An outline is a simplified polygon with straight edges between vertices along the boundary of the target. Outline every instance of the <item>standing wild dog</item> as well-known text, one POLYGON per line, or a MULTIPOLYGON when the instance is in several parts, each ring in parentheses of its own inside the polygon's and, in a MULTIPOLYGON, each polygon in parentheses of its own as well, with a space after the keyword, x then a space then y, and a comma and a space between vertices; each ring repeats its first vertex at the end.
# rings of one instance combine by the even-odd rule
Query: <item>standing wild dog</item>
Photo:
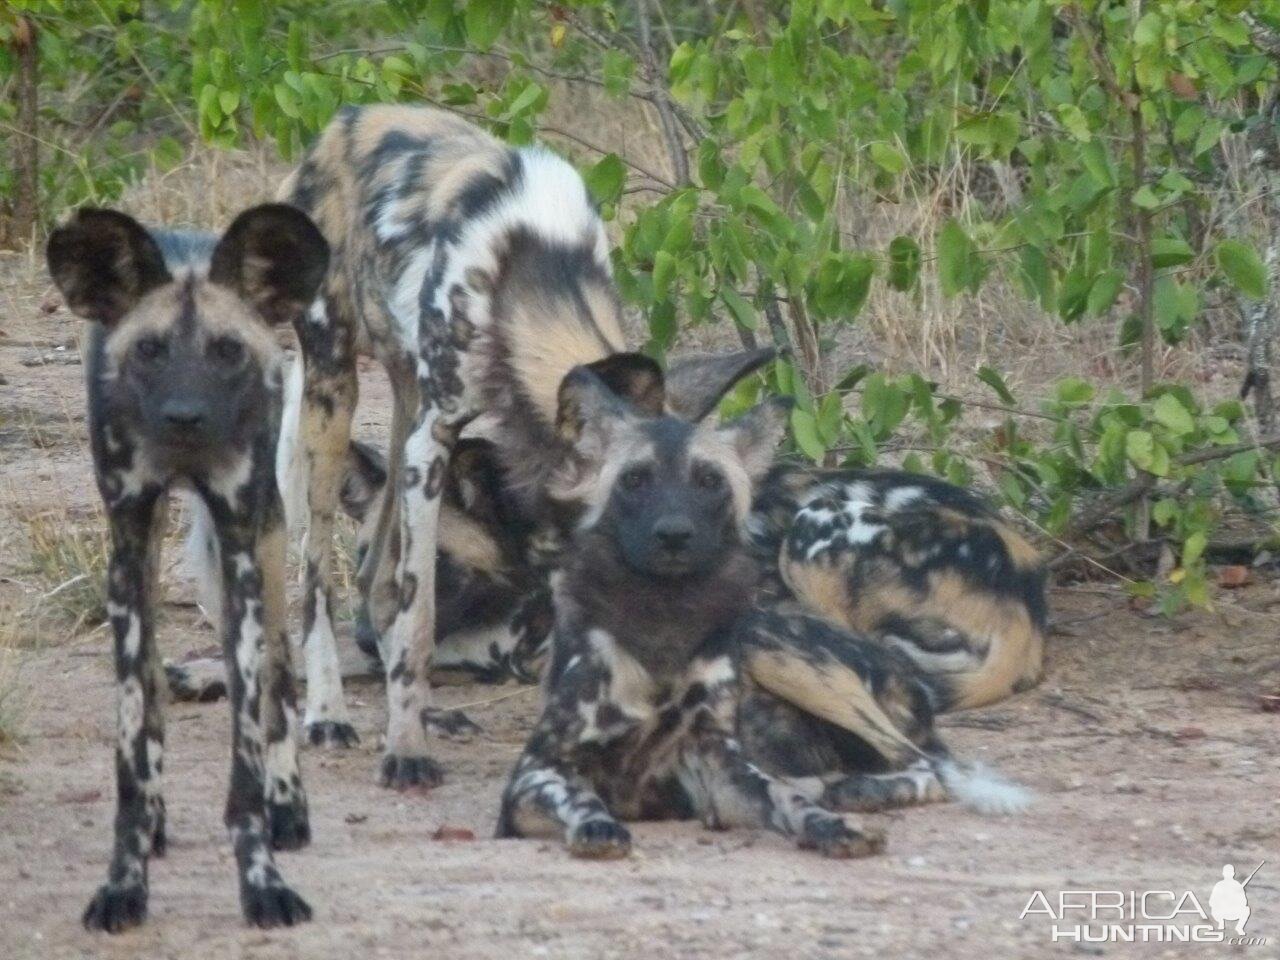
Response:
MULTIPOLYGON (((643 404, 655 402, 647 363, 626 351, 603 228, 579 175, 564 161, 541 147, 511 149, 467 122, 438 110, 387 106, 344 109, 324 131, 282 190, 284 198, 312 214, 334 250, 333 264, 316 305, 296 324, 305 364, 298 465, 307 475, 308 522, 304 582, 304 644, 308 680, 306 724, 312 743, 346 745, 356 739, 343 702, 333 632, 331 589, 333 532, 357 391, 356 354, 376 356, 389 373, 394 397, 387 485, 357 577, 388 674, 388 729, 380 782, 395 787, 436 784, 442 773, 428 754, 427 730, 433 723, 429 677, 436 626, 436 563, 441 497, 452 450, 465 423, 484 414, 526 517, 556 520, 556 508, 545 500, 546 483, 566 451, 553 428, 558 383, 574 364, 594 364, 611 386, 643 404)), ((693 370, 672 372, 672 384, 685 384, 690 409, 710 408, 730 380, 717 360, 706 377, 693 370)), ((745 369, 768 358, 756 353, 745 369)))
POLYGON ((558 424, 574 452, 548 487, 552 496, 587 504, 554 581, 555 623, 541 715, 503 795, 498 836, 562 834, 574 856, 613 857, 627 854, 631 837, 619 820, 697 816, 710 827, 766 826, 833 857, 864 856, 881 849, 881 834, 860 829, 816 801, 822 798, 855 810, 941 797, 938 773, 949 773, 945 753, 931 730, 929 696, 909 662, 875 646, 853 649, 858 641, 821 620, 778 609, 752 612, 758 570, 743 539, 754 485, 767 472, 785 422, 776 405, 764 404, 728 426, 638 413, 587 369, 578 367, 563 382, 558 424), (787 780, 773 776, 740 745, 738 729, 787 780), (883 776, 857 755, 860 744, 894 768, 883 776), (821 725, 835 723, 856 736, 830 737, 821 725), (774 717, 785 720, 785 731, 768 730, 774 717))
POLYGON ((308 815, 293 735, 294 693, 284 613, 285 530, 273 469, 281 402, 280 354, 271 325, 294 320, 312 300, 326 270, 329 248, 309 219, 297 210, 272 203, 243 212, 220 239, 206 234, 151 232, 121 212, 82 208, 52 234, 47 249, 48 268, 72 311, 94 322, 87 343, 88 420, 97 482, 108 516, 113 544, 108 576, 108 610, 114 633, 118 707, 116 840, 108 878, 83 914, 86 927, 117 932, 145 919, 149 856, 165 852, 165 812, 160 783, 163 740, 161 664, 154 637, 154 605, 168 489, 178 484, 190 488, 212 518, 222 585, 223 642, 233 715, 232 769, 225 818, 235 851, 244 916, 258 926, 288 925, 310 918, 310 908, 280 879, 271 848, 296 848, 309 840, 308 815))
POLYGON ((984 501, 968 491, 930 477, 891 470, 826 470, 778 465, 762 483, 750 524, 757 552, 793 596, 820 615, 904 652, 929 682, 937 711, 986 705, 1037 683, 1041 676, 1046 625, 1045 568, 1037 552, 984 501))

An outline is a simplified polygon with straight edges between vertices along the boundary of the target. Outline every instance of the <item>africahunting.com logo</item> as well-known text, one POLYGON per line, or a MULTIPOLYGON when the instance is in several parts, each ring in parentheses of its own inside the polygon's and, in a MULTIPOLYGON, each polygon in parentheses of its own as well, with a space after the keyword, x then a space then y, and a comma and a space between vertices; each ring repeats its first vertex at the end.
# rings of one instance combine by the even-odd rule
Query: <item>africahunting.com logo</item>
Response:
POLYGON ((1040 916, 1051 923, 1050 937, 1055 942, 1103 943, 1148 942, 1210 942, 1240 945, 1266 945, 1268 938, 1246 933, 1250 910, 1246 888, 1263 865, 1263 860, 1243 882, 1237 879, 1233 865, 1225 865, 1208 898, 1208 910, 1194 891, 1152 890, 1066 890, 1047 895, 1039 889, 1033 893, 1019 916, 1024 920, 1040 916))

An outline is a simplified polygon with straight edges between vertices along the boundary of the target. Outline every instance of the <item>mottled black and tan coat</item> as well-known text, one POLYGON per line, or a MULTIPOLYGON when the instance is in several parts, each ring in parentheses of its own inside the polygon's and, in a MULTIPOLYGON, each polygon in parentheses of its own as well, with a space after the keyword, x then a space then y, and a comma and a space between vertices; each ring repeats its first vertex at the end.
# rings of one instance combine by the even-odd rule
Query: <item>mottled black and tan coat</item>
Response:
POLYGON ((559 425, 575 451, 549 485, 550 493, 586 504, 554 582, 554 624, 542 712, 503 794, 498 836, 560 835, 577 857, 625 856, 631 844, 624 820, 699 817, 708 827, 764 826, 834 857, 864 856, 880 849, 884 838, 823 805, 849 811, 937 799, 950 792, 990 809, 1015 805, 1021 793, 975 776, 953 762, 933 731, 931 696, 910 660, 783 602, 756 607, 759 571, 745 540, 754 487, 768 470, 784 421, 774 405, 764 405, 727 426, 639 412, 582 367, 563 382, 559 425))
POLYGON ((149 231, 123 213, 82 209, 51 234, 47 252, 49 270, 73 312, 93 321, 86 345, 88 420, 96 478, 110 526, 112 551, 108 573, 108 611, 114 634, 118 710, 116 750, 117 812, 109 877, 83 914, 85 926, 115 932, 143 921, 147 909, 149 857, 165 852, 165 810, 161 790, 163 676, 154 633, 158 558, 170 489, 187 487, 215 532, 224 657, 230 684, 233 730, 231 779, 225 818, 233 842, 245 918, 262 927, 308 919, 310 908, 280 879, 271 849, 299 847, 309 839, 308 815, 293 735, 294 691, 284 624, 285 530, 273 469, 282 397, 280 352, 270 325, 292 321, 309 305, 327 267, 328 247, 306 215, 283 205, 267 205, 244 212, 221 237, 149 231))
MULTIPOLYGON (((356 355, 373 354, 390 375, 394 399, 386 489, 371 517, 357 578, 388 675, 388 728, 380 780, 389 786, 431 785, 441 778, 425 733, 434 723, 429 677, 437 628, 437 550, 442 532, 441 509, 449 462, 463 427, 475 420, 494 441, 521 513, 539 523, 566 508, 545 498, 547 481, 566 450, 553 428, 557 388, 573 365, 605 362, 600 372, 624 392, 644 389, 644 378, 632 384, 604 229, 576 170, 541 147, 510 148, 457 116, 431 109, 385 106, 343 110, 322 133, 281 195, 313 216, 333 248, 333 263, 319 300, 297 325, 305 365, 296 474, 305 472, 307 496, 303 637, 308 679, 306 723, 312 742, 345 745, 356 739, 342 697, 333 630, 332 583, 333 518, 340 496, 357 393, 356 355)), ((701 377, 687 376, 691 404, 707 404, 701 377)))

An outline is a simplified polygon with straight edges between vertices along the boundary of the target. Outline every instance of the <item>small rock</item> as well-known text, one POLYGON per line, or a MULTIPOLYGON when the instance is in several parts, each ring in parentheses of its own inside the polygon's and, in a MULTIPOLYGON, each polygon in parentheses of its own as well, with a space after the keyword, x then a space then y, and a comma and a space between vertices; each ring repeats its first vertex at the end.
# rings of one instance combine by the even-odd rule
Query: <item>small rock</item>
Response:
POLYGON ((476 837, 473 831, 463 827, 441 826, 432 835, 432 839, 436 841, 474 841, 476 837))
POLYGON ((1203 729, 1195 726, 1184 726, 1174 732, 1175 739, 1182 742, 1206 738, 1207 734, 1203 729))
POLYGON ((344 818, 344 823, 351 825, 360 824, 366 822, 368 819, 368 815, 361 813, 347 813, 344 818))
POLYGON ((1225 589, 1236 589, 1247 585, 1251 580, 1251 574, 1248 567, 1241 565, 1231 565, 1220 568, 1218 575, 1218 585, 1225 589))
POLYGON ((45 314, 51 314, 57 311, 62 305, 62 299, 55 293, 50 293, 40 302, 39 307, 40 311, 45 314))

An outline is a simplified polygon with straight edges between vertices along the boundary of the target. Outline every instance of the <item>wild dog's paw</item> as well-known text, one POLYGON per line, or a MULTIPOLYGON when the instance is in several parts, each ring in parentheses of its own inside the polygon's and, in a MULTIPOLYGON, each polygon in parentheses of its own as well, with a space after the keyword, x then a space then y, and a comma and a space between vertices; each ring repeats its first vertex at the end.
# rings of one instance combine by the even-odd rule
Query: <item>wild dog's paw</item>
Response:
POLYGON ((596 818, 584 821, 571 830, 567 840, 568 850, 572 856, 585 859, 619 859, 629 855, 631 848, 631 834, 621 823, 611 819, 596 818))
POLYGON ((145 886, 139 883, 122 884, 108 883, 100 887, 83 913, 82 922, 86 929, 111 933, 119 933, 141 924, 147 916, 147 891, 145 886))
POLYGON ((311 745, 319 747, 344 749, 353 748, 359 744, 359 737, 353 725, 345 722, 324 720, 326 721, 311 721, 306 724, 306 732, 307 738, 311 745))
POLYGON ((397 790, 420 789, 430 789, 440 785, 444 778, 443 770, 435 761, 427 757, 408 757, 388 754, 383 757, 380 773, 379 781, 382 786, 397 790))
POLYGON ((446 739, 467 742, 474 736, 483 733, 483 729, 472 721, 460 710, 450 710, 427 707, 421 711, 421 721, 425 729, 446 739))
POLYGON ((227 697, 225 669, 221 660, 213 659, 183 663, 165 662, 164 668, 171 699, 176 702, 213 702, 227 697))
POLYGON ((241 883, 241 901, 243 914, 247 923, 258 928, 270 928, 284 926, 293 926, 312 919, 312 911, 309 905, 289 887, 281 883, 259 884, 241 883))
POLYGON ((845 859, 866 857, 882 853, 886 840, 883 832, 872 828, 855 828, 842 818, 835 816, 812 816, 807 819, 799 844, 802 848, 813 849, 830 858, 845 859))
POLYGON ((853 812, 868 812, 944 800, 946 795, 941 783, 931 770, 910 770, 889 774, 852 774, 829 785, 821 798, 823 805, 833 810, 853 812))
POLYGON ((267 807, 272 849, 277 850, 295 850, 306 846, 311 840, 308 806, 304 797, 284 802, 268 802, 267 807))

